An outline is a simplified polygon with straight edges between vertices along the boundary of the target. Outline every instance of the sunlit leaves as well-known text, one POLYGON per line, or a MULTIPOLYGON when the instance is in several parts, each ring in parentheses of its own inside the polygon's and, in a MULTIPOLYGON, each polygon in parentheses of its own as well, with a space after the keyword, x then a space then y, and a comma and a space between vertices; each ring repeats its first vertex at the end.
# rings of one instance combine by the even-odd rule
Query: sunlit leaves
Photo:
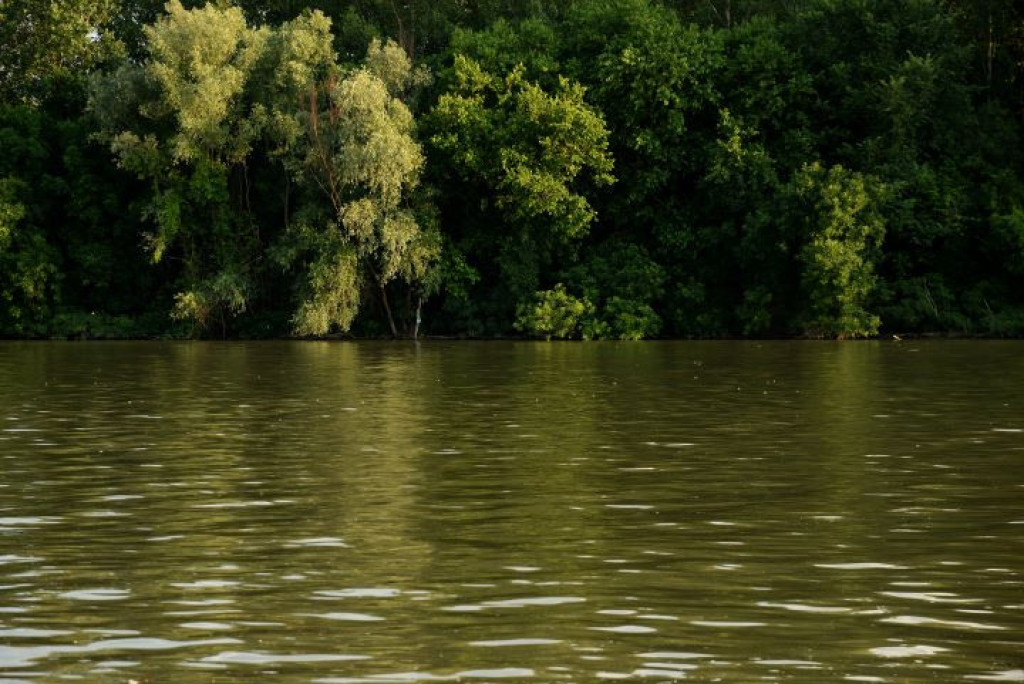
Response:
POLYGON ((297 333, 322 335, 334 327, 347 330, 357 309, 360 299, 350 294, 355 284, 372 284, 384 303, 391 328, 397 332, 387 301, 386 285, 399 277, 411 286, 421 280, 437 255, 438 241, 421 230, 409 204, 409 195, 417 186, 425 160, 414 135, 413 115, 399 96, 419 79, 407 57, 392 43, 373 42, 368 51, 366 66, 323 82, 310 100, 310 110, 306 113, 307 141, 301 153, 301 180, 320 189, 336 218, 325 223, 323 230, 339 233, 326 252, 323 245, 312 249, 312 271, 306 296, 295 318, 297 333), (333 282, 340 288, 336 296, 327 293, 326 284, 333 282))
POLYGON ((175 299, 174 316, 203 325, 244 313, 259 294, 258 282, 265 252, 272 242, 275 262, 298 274, 295 331, 306 336, 347 329, 358 312, 363 288, 371 284, 379 290, 398 277, 411 284, 423 278, 437 252, 438 240, 423 234, 408 204, 408 195, 416 186, 425 161, 413 134, 413 115, 400 97, 429 80, 394 43, 372 43, 365 67, 346 71, 335 62, 329 18, 311 11, 278 27, 250 27, 238 8, 211 5, 191 10, 172 0, 165 15, 145 29, 147 59, 140 67, 128 62, 94 85, 93 108, 121 165, 153 183, 147 214, 157 228, 145 241, 157 262, 173 251, 184 261, 182 287, 175 299), (286 193, 294 180, 304 192, 285 200, 284 230, 258 225, 276 197, 253 196, 249 169, 268 162, 273 165, 259 172, 277 174, 286 193))
POLYGON ((149 55, 146 71, 150 79, 161 90, 161 100, 150 105, 155 116, 164 111, 173 112, 178 130, 170 146, 176 160, 188 161, 201 154, 220 156, 231 162, 238 162, 247 155, 249 140, 239 134, 240 113, 235 110, 251 70, 265 46, 268 31, 247 28, 243 13, 235 8, 221 9, 211 6, 186 12, 178 0, 171 0, 167 6, 168 14, 145 30, 149 55))
POLYGON ((601 116, 584 101, 584 88, 563 78, 551 92, 527 80, 519 67, 506 75, 488 74, 472 59, 459 55, 455 61, 456 89, 441 96, 432 118, 437 133, 432 139, 433 146, 454 162, 462 175, 492 189, 505 221, 515 227, 532 227, 549 235, 537 235, 540 240, 562 241, 583 235, 595 215, 588 199, 578 191, 578 183, 588 178, 598 185, 612 183, 612 161, 608 151, 608 134, 601 116))
POLYGON ((19 196, 27 189, 21 181, 9 177, 0 179, 0 330, 22 334, 31 334, 49 311, 48 307, 55 281, 59 278, 56 255, 38 226, 25 221, 26 209, 19 196))
POLYGON ((837 337, 859 337, 876 334, 880 321, 867 308, 877 282, 874 268, 875 256, 884 235, 884 223, 878 207, 881 189, 874 180, 837 166, 826 170, 820 164, 811 164, 802 169, 793 180, 792 191, 797 202, 793 209, 804 214, 796 220, 805 233, 796 237, 803 242, 798 258, 802 273, 801 279, 806 299, 804 330, 810 334, 837 337))
POLYGON ((212 319, 243 311, 253 288, 250 282, 255 245, 245 217, 232 209, 231 175, 246 161, 261 133, 259 109, 252 118, 251 76, 267 45, 268 31, 249 28, 239 9, 210 6, 188 11, 176 0, 167 4, 167 14, 145 29, 148 58, 141 67, 128 62, 93 85, 92 106, 121 165, 152 182, 153 190, 147 213, 157 229, 146 238, 154 261, 161 261, 172 247, 180 250, 184 263, 182 289, 177 296, 174 316, 195 320, 201 327, 212 319))
POLYGON ((37 102, 81 78, 105 59, 117 54, 120 47, 109 32, 103 30, 113 18, 118 7, 117 0, 3 0, 0 7, 0 102, 37 102))
POLYGON ((18 201, 18 192, 22 183, 14 178, 1 178, 0 183, 0 251, 4 250, 9 244, 14 230, 17 224, 25 216, 25 207, 18 201))
POLYGON ((360 306, 360 278, 358 257, 353 250, 338 242, 333 242, 318 251, 308 269, 303 289, 305 295, 293 319, 295 333, 302 336, 313 336, 322 335, 335 327, 347 331, 360 306))
POLYGON ((593 314, 594 308, 593 304, 584 298, 578 298, 566 292, 564 285, 558 284, 553 290, 537 292, 532 302, 520 304, 515 325, 517 329, 528 334, 549 339, 553 337, 562 339, 577 338, 583 335, 582 328, 586 319, 593 314))

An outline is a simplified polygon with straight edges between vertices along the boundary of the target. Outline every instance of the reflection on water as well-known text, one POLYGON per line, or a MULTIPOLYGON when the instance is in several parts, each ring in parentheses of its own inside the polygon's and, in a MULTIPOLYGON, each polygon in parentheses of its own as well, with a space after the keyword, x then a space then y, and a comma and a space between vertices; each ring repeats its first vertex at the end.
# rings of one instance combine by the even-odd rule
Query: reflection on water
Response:
POLYGON ((247 681, 262 674, 283 682, 589 681, 1024 681, 1024 355, 1019 344, 988 342, 941 343, 361 344, 0 344, 0 680, 8 683, 58 680, 176 682, 247 681))

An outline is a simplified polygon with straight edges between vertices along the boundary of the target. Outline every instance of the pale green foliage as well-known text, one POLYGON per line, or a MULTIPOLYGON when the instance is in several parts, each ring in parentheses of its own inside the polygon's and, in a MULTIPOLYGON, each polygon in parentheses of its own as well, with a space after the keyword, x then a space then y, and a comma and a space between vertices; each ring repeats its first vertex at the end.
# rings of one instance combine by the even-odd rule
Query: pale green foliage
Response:
POLYGON ((121 166, 152 182, 153 190, 147 213, 157 228, 145 241, 155 262, 163 260, 172 247, 181 250, 186 274, 176 297, 172 316, 205 326, 209 320, 233 315, 245 310, 252 291, 251 266, 257 246, 248 220, 231 205, 230 179, 233 171, 244 164, 261 136, 266 117, 263 109, 253 106, 252 75, 266 48, 270 30, 248 28, 240 9, 208 5, 203 9, 185 10, 178 0, 169 1, 166 14, 144 29, 148 58, 141 67, 127 62, 110 75, 94 82, 90 104, 121 166))
POLYGON ((429 85, 433 79, 430 71, 424 66, 414 67, 405 50, 391 40, 384 42, 375 38, 371 42, 366 55, 365 66, 368 71, 382 81, 393 96, 402 97, 412 89, 429 85))
POLYGON ((594 307, 590 300, 578 298, 566 292, 564 285, 558 284, 554 289, 537 292, 533 302, 520 305, 515 323, 516 329, 531 335, 544 337, 548 339, 554 338, 569 339, 581 336, 583 323, 594 314, 594 307))
POLYGON ((424 163, 423 151, 413 137, 414 125, 412 113, 396 94, 413 83, 412 65, 397 45, 373 42, 367 53, 367 66, 325 83, 326 101, 321 105, 315 98, 307 119, 309 144, 302 159, 302 179, 319 187, 335 211, 336 221, 323 228, 330 233, 336 231, 347 254, 355 255, 355 266, 346 255, 345 268, 339 271, 337 260, 324 254, 322 247, 314 248, 314 273, 305 300, 295 318, 296 330, 306 334, 325 334, 333 326, 346 330, 354 315, 360 298, 346 295, 326 300, 315 293, 324 291, 323 283, 333 282, 344 271, 343 285, 364 281, 374 283, 384 298, 386 285, 398 278, 412 286, 423 278, 439 253, 439 238, 421 228, 408 205, 408 196, 418 184, 424 163), (319 305, 312 302, 329 300, 331 305, 319 305))
POLYGON ((245 125, 244 112, 240 111, 241 97, 251 70, 261 55, 268 39, 268 30, 247 28, 243 13, 237 8, 219 8, 211 4, 201 9, 185 10, 178 0, 170 0, 166 6, 167 14, 145 30, 150 57, 146 67, 149 78, 161 91, 162 99, 148 105, 148 113, 157 116, 171 112, 179 124, 170 144, 175 160, 188 161, 200 156, 221 157, 230 162, 241 162, 249 152, 253 138, 258 132, 245 125))
POLYGON ((262 60, 257 66, 253 84, 254 96, 258 103, 253 109, 253 117, 265 117, 268 137, 275 144, 274 153, 278 155, 286 154, 304 139, 306 128, 303 116, 308 108, 300 105, 310 101, 318 84, 335 65, 335 56, 332 45, 331 20, 318 11, 304 14, 272 31, 268 37, 262 60))
POLYGON ((585 340, 615 339, 620 340, 639 340, 656 335, 662 326, 662 320, 650 305, 621 297, 612 296, 599 308, 588 297, 578 297, 566 292, 565 286, 560 283, 553 289, 535 293, 533 301, 519 305, 515 325, 516 330, 537 337, 566 339, 581 338, 585 340))
POLYGON ((321 336, 335 326, 343 330, 347 330, 359 308, 360 298, 358 257, 352 250, 336 245, 334 249, 323 250, 315 258, 308 271, 306 295, 293 319, 295 334, 302 336, 321 336))
MULTIPOLYGON (((223 215, 230 170, 246 164, 257 143, 267 138, 278 156, 297 144, 305 129, 300 122, 300 100, 333 62, 329 20, 320 13, 307 13, 275 30, 249 28, 240 10, 209 5, 202 9, 185 10, 177 0, 167 4, 167 14, 144 29, 150 59, 141 67, 128 63, 94 84, 90 104, 122 166, 154 181, 154 195, 149 211, 159 229, 147 241, 155 261, 161 261, 168 247, 190 237, 201 243, 210 236, 247 241, 240 228, 213 224, 233 221, 223 215), (209 219, 209 210, 220 214, 216 222, 209 219)), ((235 264, 220 264, 209 283, 195 291, 185 292, 175 310, 179 316, 211 310, 213 300, 232 311, 245 310, 237 302, 249 288, 223 285, 243 277, 235 264)), ((194 273, 210 269, 198 262, 191 264, 194 273)), ((244 248, 234 253, 245 259, 244 248)), ((200 261, 213 255, 194 255, 200 261)))
POLYGON ((264 151, 297 181, 322 193, 331 208, 326 218, 315 193, 300 194, 294 211, 303 217, 293 222, 286 216, 286 228, 275 246, 276 261, 288 269, 298 264, 307 270, 298 274, 300 303, 294 317, 295 332, 305 335, 326 334, 331 328, 348 329, 361 304, 360 288, 371 282, 381 291, 396 278, 413 284, 424 278, 439 251, 439 239, 421 230, 406 200, 418 181, 425 159, 413 136, 413 116, 399 96, 424 82, 424 72, 416 72, 403 51, 392 43, 371 43, 365 67, 341 73, 333 50, 329 18, 311 11, 277 28, 250 28, 239 8, 213 5, 186 11, 178 0, 167 4, 167 14, 145 29, 149 59, 140 67, 128 64, 95 85, 91 103, 121 164, 154 183, 148 212, 158 229, 147 241, 156 262, 174 247, 184 252, 186 278, 175 302, 174 316, 200 323, 246 311, 255 290, 254 270, 263 249, 254 217, 259 201, 250 191, 248 169, 258 151, 264 151))
POLYGON ((308 92, 323 75, 323 71, 333 64, 335 57, 331 43, 331 20, 318 11, 302 14, 296 19, 285 23, 270 33, 266 51, 271 74, 272 93, 279 96, 290 96, 308 92))
POLYGON ((348 198, 354 194, 361 199, 368 198, 379 204, 375 213, 383 215, 399 205, 404 193, 418 182, 418 176, 423 164, 422 152, 412 136, 413 120, 411 113, 403 103, 390 95, 385 83, 365 69, 360 69, 345 78, 329 93, 331 101, 326 120, 314 125, 313 135, 322 140, 328 158, 311 160, 312 164, 324 172, 340 213, 344 213, 348 198))
POLYGON ((866 308, 877 283, 873 259, 884 235, 884 225, 876 204, 879 190, 870 178, 837 165, 826 170, 818 163, 803 167, 794 180, 796 195, 806 210, 806 241, 799 255, 802 271, 802 283, 808 303, 805 327, 807 332, 814 335, 841 337, 856 337, 876 334, 880 320, 866 308))
POLYGON ((661 327, 661 319, 650 305, 612 295, 599 309, 588 297, 577 297, 567 292, 563 284, 558 284, 554 289, 536 292, 532 301, 519 305, 514 328, 533 336, 566 339, 581 338, 585 340, 600 339, 639 340, 657 335, 661 327))

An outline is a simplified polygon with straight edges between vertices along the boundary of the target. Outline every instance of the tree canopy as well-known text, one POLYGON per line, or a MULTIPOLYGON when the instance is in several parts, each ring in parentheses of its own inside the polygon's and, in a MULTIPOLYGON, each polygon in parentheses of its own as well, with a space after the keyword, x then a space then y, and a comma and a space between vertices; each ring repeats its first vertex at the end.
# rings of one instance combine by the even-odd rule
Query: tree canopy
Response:
POLYGON ((864 337, 889 332, 1021 335, 1024 326, 1024 8, 1011 0, 581 0, 565 1, 221 0, 63 0, 46 3, 12 0, 0 4, 0 333, 12 337, 439 335, 622 339, 736 336, 864 337))

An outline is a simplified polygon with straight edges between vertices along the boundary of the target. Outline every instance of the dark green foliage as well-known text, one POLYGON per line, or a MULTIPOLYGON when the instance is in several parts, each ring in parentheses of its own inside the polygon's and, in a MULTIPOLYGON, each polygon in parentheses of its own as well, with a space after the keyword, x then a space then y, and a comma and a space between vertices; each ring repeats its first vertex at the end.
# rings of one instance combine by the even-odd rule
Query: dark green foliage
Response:
POLYGON ((128 213, 140 189, 107 161, 103 147, 90 140, 91 128, 86 120, 57 118, 40 109, 26 106, 0 106, 0 205, 0 336, 77 336, 79 327, 66 324, 76 317, 120 318, 120 336, 136 334, 136 327, 128 323, 158 304, 157 274, 149 269, 138 247, 137 225, 128 213))
POLYGON ((662 330, 662 320, 655 310, 663 296, 666 276, 663 268, 653 260, 644 248, 621 238, 612 238, 586 253, 579 264, 567 272, 566 279, 591 302, 595 305, 592 317, 585 327, 589 338, 638 339, 655 336, 662 330))
POLYGON ((112 337, 210 334, 255 337, 351 330, 359 334, 522 334, 546 338, 635 339, 659 336, 772 336, 857 337, 889 332, 1023 335, 1024 319, 1024 5, 1013 0, 416 0, 239 0, 207 6, 205 0, 68 0, 57 3, 10 0, 0 10, 0 336, 112 337))
MULTIPOLYGON (((584 88, 562 77, 547 86, 529 79, 529 70, 521 62, 506 73, 504 61, 493 48, 495 40, 501 41, 507 27, 501 23, 492 31, 477 35, 480 51, 488 61, 481 63, 463 53, 456 54, 451 72, 444 77, 450 85, 428 118, 436 184, 445 200, 442 204, 442 225, 455 236, 455 244, 469 259, 486 290, 473 295, 480 312, 494 318, 493 332, 506 332, 513 310, 542 285, 542 273, 553 269, 587 233, 596 215, 587 195, 590 188, 612 182, 611 159, 607 151, 607 131, 600 115, 584 101, 584 88)), ((462 35, 457 43, 470 46, 472 35, 462 35)))

